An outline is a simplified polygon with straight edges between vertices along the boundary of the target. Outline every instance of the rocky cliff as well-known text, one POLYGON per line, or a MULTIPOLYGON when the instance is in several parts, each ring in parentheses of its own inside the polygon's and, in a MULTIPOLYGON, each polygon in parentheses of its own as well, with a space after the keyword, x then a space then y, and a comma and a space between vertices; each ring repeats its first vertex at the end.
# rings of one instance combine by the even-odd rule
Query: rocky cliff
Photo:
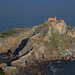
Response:
POLYGON ((31 28, 26 29, 26 28, 21 30, 21 32, 19 32, 13 36, 1 37, 0 42, 0 53, 5 53, 9 51, 10 50, 13 56, 16 57, 18 54, 19 58, 19 59, 12 62, 13 67, 14 66, 19 64, 25 66, 23 65, 30 64, 30 63, 35 61, 38 60, 54 60, 64 58, 65 60, 68 56, 69 57, 68 59, 72 57, 74 57, 75 53, 75 27, 73 27, 67 26, 65 22, 51 22, 47 21, 42 24, 37 26, 35 26, 31 28))

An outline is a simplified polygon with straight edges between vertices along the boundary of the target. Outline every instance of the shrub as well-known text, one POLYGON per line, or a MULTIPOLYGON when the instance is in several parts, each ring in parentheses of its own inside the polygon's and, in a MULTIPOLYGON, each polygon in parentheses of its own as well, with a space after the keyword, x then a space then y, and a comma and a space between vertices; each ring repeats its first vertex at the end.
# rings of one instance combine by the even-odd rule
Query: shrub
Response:
POLYGON ((0 34, 2 34, 2 37, 12 36, 13 35, 17 33, 18 33, 16 29, 10 29, 12 30, 8 30, 0 34))
POLYGON ((0 75, 5 75, 5 74, 2 68, 0 66, 0 75))
MULTIPOLYGON (((70 38, 64 34, 65 35, 62 35, 52 34, 52 37, 50 38, 50 42, 46 42, 45 45, 49 47, 51 51, 52 50, 54 49, 58 50, 59 46, 61 50, 68 49, 72 47, 72 43, 70 38)), ((74 38, 71 40, 74 41, 74 38)))
POLYGON ((67 27, 69 31, 70 30, 73 29, 69 26, 67 27))

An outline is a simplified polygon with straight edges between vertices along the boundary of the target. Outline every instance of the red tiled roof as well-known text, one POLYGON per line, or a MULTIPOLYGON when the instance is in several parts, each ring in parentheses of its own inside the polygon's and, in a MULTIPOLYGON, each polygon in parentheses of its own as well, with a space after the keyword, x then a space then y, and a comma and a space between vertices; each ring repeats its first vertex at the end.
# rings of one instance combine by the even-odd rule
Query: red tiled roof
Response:
POLYGON ((56 21, 56 18, 55 17, 51 17, 47 19, 50 21, 56 21))
POLYGON ((59 21, 65 21, 61 19, 60 19, 59 21))

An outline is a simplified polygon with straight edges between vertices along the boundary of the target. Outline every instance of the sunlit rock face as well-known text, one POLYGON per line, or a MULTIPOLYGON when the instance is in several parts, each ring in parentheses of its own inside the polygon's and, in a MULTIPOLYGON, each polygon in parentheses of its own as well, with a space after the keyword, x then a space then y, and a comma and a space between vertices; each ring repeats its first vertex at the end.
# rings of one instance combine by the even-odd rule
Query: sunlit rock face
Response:
POLYGON ((67 35, 68 35, 72 37, 75 37, 75 27, 71 28, 70 25, 67 33, 67 35))
POLYGON ((55 33, 61 35, 65 33, 66 33, 67 29, 66 24, 65 22, 51 22, 50 25, 51 25, 51 29, 52 33, 55 33))
POLYGON ((21 65, 26 65, 28 63, 35 62, 33 61, 40 60, 53 60, 62 59, 60 58, 74 55, 75 51, 75 28, 73 27, 74 28, 67 26, 65 22, 61 22, 57 21, 58 22, 51 22, 48 21, 44 22, 44 23, 37 26, 31 27, 33 28, 25 29, 27 28, 22 29, 22 31, 12 36, 8 36, 4 38, 1 38, 0 41, 0 53, 6 53, 10 50, 13 57, 15 57, 11 59, 14 59, 18 54, 19 59, 12 62, 12 65, 17 65, 17 63, 21 65))

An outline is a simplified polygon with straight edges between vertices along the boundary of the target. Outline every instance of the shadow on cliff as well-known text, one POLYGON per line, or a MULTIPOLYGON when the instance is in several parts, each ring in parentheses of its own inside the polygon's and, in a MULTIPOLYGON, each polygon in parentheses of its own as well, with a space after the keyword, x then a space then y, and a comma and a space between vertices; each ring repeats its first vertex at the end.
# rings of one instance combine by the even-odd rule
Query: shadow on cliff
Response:
POLYGON ((26 55, 33 50, 33 46, 31 49, 24 54, 19 57, 21 57, 26 55))
POLYGON ((19 46, 15 51, 15 52, 12 54, 17 55, 19 54, 19 50, 20 52, 26 45, 28 41, 28 37, 27 39, 22 40, 21 44, 19 46))

